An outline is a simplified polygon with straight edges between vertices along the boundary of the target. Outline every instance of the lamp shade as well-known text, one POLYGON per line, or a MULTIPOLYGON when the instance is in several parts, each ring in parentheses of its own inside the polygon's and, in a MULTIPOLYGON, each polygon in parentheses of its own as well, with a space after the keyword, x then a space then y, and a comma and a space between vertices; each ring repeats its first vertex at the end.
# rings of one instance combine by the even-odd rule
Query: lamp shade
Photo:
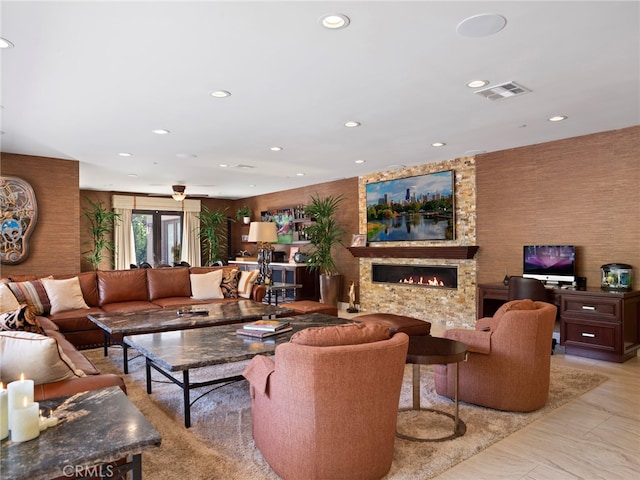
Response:
POLYGON ((248 242, 257 242, 274 243, 278 241, 277 233, 276 224, 272 222, 251 222, 250 224, 248 236, 248 242))

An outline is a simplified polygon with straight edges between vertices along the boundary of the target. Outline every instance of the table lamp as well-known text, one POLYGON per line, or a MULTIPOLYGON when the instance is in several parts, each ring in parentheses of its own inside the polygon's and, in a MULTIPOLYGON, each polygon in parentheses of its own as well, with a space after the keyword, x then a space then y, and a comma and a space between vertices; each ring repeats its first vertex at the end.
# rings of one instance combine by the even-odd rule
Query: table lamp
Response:
POLYGON ((269 265, 271 261, 273 248, 271 244, 278 241, 276 224, 272 222, 251 222, 249 227, 248 242, 257 242, 258 252, 258 261, 259 273, 257 279, 257 284, 267 284, 271 282, 271 269, 269 265))

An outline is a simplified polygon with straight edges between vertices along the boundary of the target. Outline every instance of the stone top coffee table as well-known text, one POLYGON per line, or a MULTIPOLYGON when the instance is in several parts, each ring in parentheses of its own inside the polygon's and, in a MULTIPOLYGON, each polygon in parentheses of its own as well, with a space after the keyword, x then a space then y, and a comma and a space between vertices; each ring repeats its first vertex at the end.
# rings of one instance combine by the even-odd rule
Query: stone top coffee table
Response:
POLYGON ((58 425, 42 431, 36 439, 16 444, 7 439, 2 441, 0 451, 0 476, 7 479, 20 480, 34 480, 61 477, 91 476, 100 473, 106 478, 125 478, 126 472, 131 471, 134 480, 141 480, 141 454, 144 449, 160 446, 161 436, 126 396, 119 387, 111 387, 40 402, 40 408, 53 410, 52 414, 60 419, 58 425), (118 466, 109 463, 129 456, 127 463, 118 466))
POLYGON ((123 341, 146 357, 147 394, 152 394, 151 377, 151 369, 155 370, 183 389, 185 427, 189 428, 191 424, 190 413, 190 390, 196 388, 234 381, 241 380, 242 376, 219 378, 197 383, 190 382, 189 373, 190 369, 236 362, 250 359, 259 354, 273 354, 277 345, 284 342, 288 342, 292 334, 306 328, 345 324, 351 322, 350 320, 317 313, 286 318, 294 330, 269 337, 263 340, 237 335, 235 331, 243 326, 238 324, 199 328, 195 330, 184 330, 180 332, 162 332, 128 336, 123 341), (182 381, 172 375, 171 372, 182 372, 182 381))
POLYGON ((123 336, 138 334, 180 330, 239 323, 261 319, 265 317, 275 317, 293 312, 289 308, 263 304, 252 300, 242 299, 224 302, 190 306, 196 310, 208 310, 206 315, 187 314, 180 316, 178 310, 186 307, 179 307, 115 314, 95 314, 86 316, 104 331, 104 356, 108 356, 108 347, 111 342, 119 344, 123 347, 123 355, 124 373, 128 374, 128 345, 122 341, 123 336))

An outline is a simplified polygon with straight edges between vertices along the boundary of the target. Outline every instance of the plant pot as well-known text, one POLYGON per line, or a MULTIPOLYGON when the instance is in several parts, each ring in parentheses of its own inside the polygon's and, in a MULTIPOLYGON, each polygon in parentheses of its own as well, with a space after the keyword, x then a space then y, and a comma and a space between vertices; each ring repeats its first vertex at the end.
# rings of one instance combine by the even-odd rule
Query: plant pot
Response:
POLYGON ((337 305, 342 285, 343 275, 341 274, 329 275, 321 274, 319 275, 321 303, 329 305, 337 305))
POLYGON ((244 218, 243 216, 243 223, 247 225, 250 224, 251 218, 249 216, 245 216, 244 218))

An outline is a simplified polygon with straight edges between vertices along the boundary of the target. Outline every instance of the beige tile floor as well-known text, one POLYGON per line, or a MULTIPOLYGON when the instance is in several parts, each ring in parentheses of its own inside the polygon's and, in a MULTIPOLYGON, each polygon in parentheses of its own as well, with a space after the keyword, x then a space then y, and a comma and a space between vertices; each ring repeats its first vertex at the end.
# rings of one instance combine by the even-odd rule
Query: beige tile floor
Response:
MULTIPOLYGON (((436 480, 579 480, 640 480, 640 356, 621 364, 601 361, 565 354, 559 346, 551 359, 553 365, 563 366, 599 372, 609 377, 608 381, 499 442, 478 454, 438 476, 436 480)), ((432 324, 432 335, 439 335, 442 329, 432 324)))

